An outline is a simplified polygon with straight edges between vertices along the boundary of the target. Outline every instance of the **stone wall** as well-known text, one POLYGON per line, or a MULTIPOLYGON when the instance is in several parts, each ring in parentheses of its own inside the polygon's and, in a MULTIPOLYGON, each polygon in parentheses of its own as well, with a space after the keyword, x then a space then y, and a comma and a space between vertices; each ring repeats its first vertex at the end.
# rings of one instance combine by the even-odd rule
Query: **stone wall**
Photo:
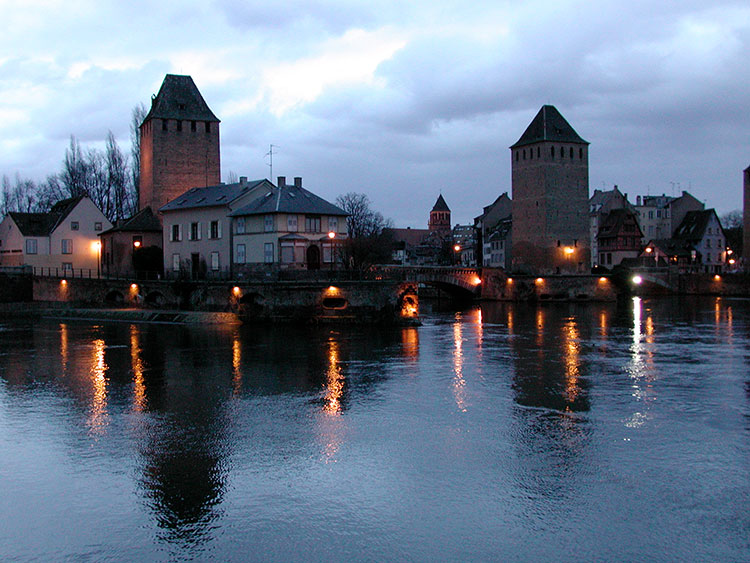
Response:
POLYGON ((491 300, 528 301, 562 300, 567 301, 611 301, 616 300, 618 293, 617 287, 611 278, 605 276, 583 275, 561 275, 540 277, 528 276, 508 276, 504 270, 484 268, 482 278, 482 299, 491 300))

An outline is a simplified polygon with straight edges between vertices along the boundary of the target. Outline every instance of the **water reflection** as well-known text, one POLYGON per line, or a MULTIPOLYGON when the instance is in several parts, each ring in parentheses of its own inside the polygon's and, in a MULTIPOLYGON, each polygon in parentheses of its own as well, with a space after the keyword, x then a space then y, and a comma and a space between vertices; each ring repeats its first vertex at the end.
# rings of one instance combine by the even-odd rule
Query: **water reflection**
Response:
POLYGON ((101 339, 95 339, 92 344, 92 349, 91 366, 89 372, 91 380, 92 392, 90 412, 87 424, 90 429, 93 433, 99 434, 103 433, 107 423, 107 383, 106 374, 108 367, 105 361, 105 342, 101 339))
POLYGON ((141 412, 145 410, 147 406, 146 399, 146 388, 144 380, 144 363, 141 357, 140 331, 137 325, 130 325, 130 344, 131 366, 133 377, 133 407, 136 412, 141 412))
POLYGON ((453 366, 454 376, 452 385, 454 397, 458 410, 462 412, 466 412, 466 382, 463 372, 463 337, 462 333, 463 325, 461 321, 461 314, 456 314, 456 320, 453 324, 453 342, 454 346, 453 353, 453 366))

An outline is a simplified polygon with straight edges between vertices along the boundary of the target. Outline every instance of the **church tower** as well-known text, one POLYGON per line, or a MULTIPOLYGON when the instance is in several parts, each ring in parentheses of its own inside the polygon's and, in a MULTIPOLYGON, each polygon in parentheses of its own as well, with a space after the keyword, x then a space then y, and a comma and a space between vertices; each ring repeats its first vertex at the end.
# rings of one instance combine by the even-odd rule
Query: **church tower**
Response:
POLYGON ((587 271, 590 263, 590 244, 588 204, 589 197, 588 142, 581 138, 554 106, 544 105, 518 140, 511 148, 512 188, 512 262, 514 270, 529 273, 571 273, 587 271))
POLYGON ((208 107, 190 76, 167 74, 157 95, 152 98, 152 105, 141 126, 139 210, 150 206, 155 213, 165 204, 191 188, 220 184, 219 120, 208 107))
POLYGON ((441 236, 448 236, 451 232, 451 212, 442 195, 440 194, 430 213, 429 222, 428 224, 430 232, 437 232, 441 234, 441 236))

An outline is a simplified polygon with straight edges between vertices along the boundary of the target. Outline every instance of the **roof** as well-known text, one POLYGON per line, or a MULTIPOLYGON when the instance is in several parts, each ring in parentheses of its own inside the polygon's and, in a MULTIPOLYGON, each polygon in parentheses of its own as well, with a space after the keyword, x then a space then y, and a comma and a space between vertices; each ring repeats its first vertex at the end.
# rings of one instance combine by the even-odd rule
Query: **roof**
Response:
POLYGON ((689 211, 675 231, 673 238, 692 241, 702 239, 712 216, 716 217, 716 221, 721 228, 720 223, 714 209, 697 211, 689 211))
POLYGON ((387 231, 392 234, 394 241, 399 242, 404 242, 411 246, 416 246, 422 242, 430 233, 429 229, 394 228, 388 228, 387 231))
POLYGON ((49 236, 55 229, 69 214, 80 202, 86 196, 79 196, 62 200, 53 205, 49 213, 32 213, 10 212, 9 214, 17 225, 23 236, 49 236))
POLYGON ((232 212, 229 216, 241 216, 277 213, 300 213, 327 215, 348 216, 347 212, 337 206, 332 204, 300 186, 290 185, 283 185, 278 187, 270 185, 269 193, 232 212))
POLYGON ((432 211, 445 211, 450 212, 450 209, 444 199, 441 193, 432 209, 432 211))
POLYGON ((101 233, 100 235, 116 232, 162 232, 162 227, 160 221, 155 215, 150 205, 134 215, 119 222, 116 226, 101 233))
POLYGON ((629 219, 631 224, 635 226, 635 230, 628 234, 628 236, 634 236, 640 239, 643 236, 634 213, 627 209, 623 208, 618 208, 610 210, 605 217, 599 229, 598 237, 601 238, 616 236, 623 231, 624 226, 629 219))
POLYGON ((167 74, 157 95, 152 98, 152 104, 150 110, 144 119, 144 123, 153 118, 205 121, 218 122, 220 121, 209 108, 190 76, 167 74))
POLYGON ((527 128, 521 137, 511 148, 514 148, 543 141, 564 142, 586 144, 590 144, 581 138, 554 106, 544 104, 527 128))
POLYGON ((240 182, 232 184, 220 184, 218 185, 191 189, 172 200, 160 208, 159 211, 164 212, 194 208, 201 208, 226 205, 240 196, 257 187, 265 182, 268 186, 269 193, 273 186, 267 179, 244 182, 240 182))
MULTIPOLYGON (((686 241, 672 238, 670 239, 656 239, 650 240, 646 247, 654 247, 660 250, 665 254, 669 256, 691 256, 694 249, 693 245, 686 241)), ((642 255, 645 255, 645 251, 642 255)))

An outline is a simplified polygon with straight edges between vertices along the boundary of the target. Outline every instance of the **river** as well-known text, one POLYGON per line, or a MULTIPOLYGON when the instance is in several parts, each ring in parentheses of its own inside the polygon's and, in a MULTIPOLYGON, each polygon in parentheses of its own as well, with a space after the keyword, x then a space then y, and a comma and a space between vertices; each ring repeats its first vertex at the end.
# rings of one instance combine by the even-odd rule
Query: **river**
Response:
POLYGON ((462 311, 425 313, 422 327, 387 329, 359 327, 211 327, 0 318, 0 560, 246 561, 693 560, 750 560, 750 301, 715 298, 643 300, 636 298, 616 304, 491 304, 462 311))

